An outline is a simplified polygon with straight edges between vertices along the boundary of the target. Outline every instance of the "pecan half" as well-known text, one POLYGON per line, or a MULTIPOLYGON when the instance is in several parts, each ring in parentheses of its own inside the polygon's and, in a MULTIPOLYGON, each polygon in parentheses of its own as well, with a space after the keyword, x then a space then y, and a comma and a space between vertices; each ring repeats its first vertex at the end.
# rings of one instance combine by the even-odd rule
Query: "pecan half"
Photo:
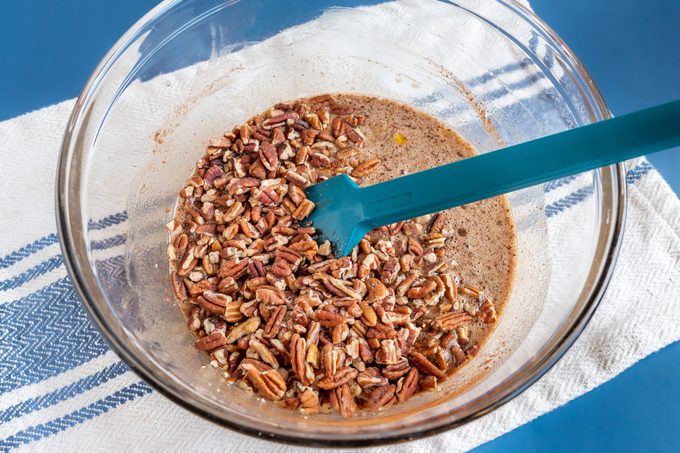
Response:
POLYGON ((300 202, 296 209, 292 214, 292 217, 297 220, 302 220, 309 216, 314 209, 315 205, 311 200, 305 199, 300 202))
POLYGON ((401 359, 398 363, 387 366, 383 368, 382 373, 387 379, 392 380, 396 380, 403 376, 404 374, 408 373, 411 368, 407 359, 401 359))
POLYGON ((251 338, 249 342, 249 346, 255 351, 262 360, 264 362, 274 368, 278 368, 279 366, 278 361, 271 351, 261 342, 255 338, 251 338))
POLYGON ((398 400, 402 403, 407 401, 415 392, 417 388, 419 379, 419 374, 417 369, 411 368, 407 375, 400 384, 400 387, 397 392, 397 396, 398 400))
POLYGON ((261 302, 271 305, 280 305, 285 304, 285 300, 279 289, 275 287, 267 286, 263 286, 256 289, 256 299, 261 302))
POLYGON ((225 345, 228 343, 223 331, 216 330, 209 335, 199 338, 195 343, 195 348, 199 350, 205 351, 209 351, 225 345))
POLYGON ((198 296, 197 301, 198 305, 205 310, 213 314, 220 315, 224 314, 225 310, 225 307, 212 303, 208 301, 202 296, 198 296))
POLYGON ((397 343, 393 340, 387 339, 381 341, 379 350, 375 353, 375 361, 380 364, 391 365, 399 363, 400 357, 400 352, 397 343))
POLYGON ((445 331, 453 330, 460 326, 466 326, 471 323, 473 318, 468 313, 464 312, 449 312, 438 316, 434 318, 433 327, 438 330, 445 331))
POLYGON ((442 380, 446 378, 446 374, 442 371, 435 365, 426 358, 425 356, 418 352, 413 352, 411 357, 415 365, 419 368, 425 373, 434 376, 439 379, 442 380))
POLYGON ((390 403, 394 395, 396 389, 396 385, 389 385, 377 387, 369 394, 368 398, 365 403, 365 406, 370 409, 376 411, 390 403))
POLYGON ((322 326, 327 327, 334 327, 339 325, 345 321, 343 316, 336 313, 331 312, 327 310, 318 310, 315 314, 317 320, 322 326))
POLYGON ((452 273, 446 273, 439 276, 444 285, 444 296, 450 303, 455 303, 457 298, 457 287, 454 279, 452 273))
POLYGON ((351 418, 357 410, 356 404, 350 388, 348 384, 344 384, 334 390, 338 406, 338 410, 343 418, 351 418))
POLYGON ((186 288, 183 280, 174 270, 171 274, 171 283, 173 292, 177 300, 181 302, 186 301, 188 298, 186 288))
POLYGON ((271 400, 280 400, 284 395, 286 391, 286 385, 285 381, 279 372, 276 370, 261 371, 251 365, 247 364, 242 366, 246 371, 246 377, 257 390, 259 394, 271 400))
POLYGON ((437 288, 437 283, 433 280, 426 280, 422 285, 418 286, 412 286, 406 293, 409 298, 414 299, 420 299, 424 298, 433 291, 437 288))
POLYGON ((314 378, 314 374, 306 360, 306 341, 297 334, 295 334, 291 337, 289 351, 292 370, 303 385, 309 386, 314 378))
POLYGON ((337 370, 334 375, 330 376, 325 376, 317 382, 318 387, 327 390, 333 389, 345 384, 354 379, 358 376, 359 372, 358 370, 352 367, 344 367, 337 370))
POLYGON ((272 338, 276 336, 287 311, 287 307, 285 305, 281 305, 271 314, 269 319, 264 329, 263 336, 266 338, 272 338))
POLYGON ((367 326, 372 327, 377 324, 377 316, 375 310, 370 306, 368 302, 362 300, 359 304, 364 318, 364 322, 367 326))
POLYGON ((235 323, 239 321, 244 317, 241 311, 242 301, 238 300, 236 301, 232 301, 226 304, 224 311, 223 317, 226 321, 231 323, 235 323))
POLYGON ((260 325, 261 321, 259 315, 254 317, 250 318, 236 326, 232 328, 226 338, 226 343, 231 344, 235 342, 246 335, 254 333, 260 325))
POLYGON ((367 175, 373 172, 377 168, 380 163, 380 159, 372 159, 370 160, 364 161, 355 166, 351 173, 352 177, 362 177, 367 175))

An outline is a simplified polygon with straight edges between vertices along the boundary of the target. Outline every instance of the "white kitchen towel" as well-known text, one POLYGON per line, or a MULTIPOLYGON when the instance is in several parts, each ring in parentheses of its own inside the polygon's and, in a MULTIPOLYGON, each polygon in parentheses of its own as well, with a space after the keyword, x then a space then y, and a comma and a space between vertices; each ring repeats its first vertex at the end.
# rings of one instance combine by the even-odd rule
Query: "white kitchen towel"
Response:
MULTIPOLYGON (((225 448, 236 451, 274 451, 291 452, 301 450, 254 439, 220 428, 171 403, 144 383, 112 352, 89 321, 66 274, 58 246, 54 217, 54 174, 66 120, 75 102, 68 101, 0 123, 0 183, 4 211, 0 224, 3 237, 0 243, 0 449, 22 448, 33 451, 201 451, 225 448)), ((680 338, 680 265, 680 202, 656 171, 643 159, 628 163, 627 184, 629 198, 627 226, 619 260, 606 295, 583 335, 557 365, 527 391, 496 411, 459 429, 423 440, 382 449, 386 451, 422 451, 465 450, 492 439, 600 385, 649 354, 680 338)), ((576 177, 545 185, 548 223, 555 228, 575 220, 579 206, 593 198, 576 177)), ((126 221, 125 214, 110 214, 90 224, 101 233, 100 248, 109 250, 121 245, 114 227, 126 221)), ((519 79, 526 76, 517 69, 519 79)))

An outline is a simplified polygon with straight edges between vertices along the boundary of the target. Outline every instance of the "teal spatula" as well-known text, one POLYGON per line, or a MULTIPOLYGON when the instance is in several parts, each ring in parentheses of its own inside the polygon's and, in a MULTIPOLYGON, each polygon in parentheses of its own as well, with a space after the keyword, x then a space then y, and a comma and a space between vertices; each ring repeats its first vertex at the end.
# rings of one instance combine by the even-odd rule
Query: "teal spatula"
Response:
POLYGON ((337 176, 307 189, 307 197, 317 205, 310 218, 322 237, 331 241, 338 256, 347 256, 365 234, 371 229, 495 196, 571 175, 680 145, 680 100, 567 131, 385 182, 361 189, 346 175, 337 176))

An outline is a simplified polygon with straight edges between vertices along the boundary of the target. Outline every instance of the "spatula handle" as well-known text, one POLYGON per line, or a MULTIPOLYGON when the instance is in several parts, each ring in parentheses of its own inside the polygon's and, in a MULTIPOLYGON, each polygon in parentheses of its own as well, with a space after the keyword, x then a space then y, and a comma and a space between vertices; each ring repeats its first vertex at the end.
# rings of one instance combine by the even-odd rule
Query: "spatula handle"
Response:
POLYGON ((566 176, 594 169, 632 158, 680 145, 680 100, 538 139, 403 177, 361 189, 360 194, 366 218, 364 225, 374 228, 521 189, 566 176))

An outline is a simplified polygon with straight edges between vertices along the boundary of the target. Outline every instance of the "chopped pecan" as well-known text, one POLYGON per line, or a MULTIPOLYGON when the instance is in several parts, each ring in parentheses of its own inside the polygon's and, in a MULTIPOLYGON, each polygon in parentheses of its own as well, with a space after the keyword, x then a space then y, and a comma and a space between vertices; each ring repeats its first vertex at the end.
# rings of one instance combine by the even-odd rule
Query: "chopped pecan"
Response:
MULTIPOLYGON (((292 184, 296 186, 296 187, 300 187, 305 188, 309 186, 309 180, 303 176, 292 170, 287 170, 284 174, 284 178, 292 184)), ((300 202, 298 201, 296 204, 300 202)))
POLYGON ((389 381, 381 374, 379 369, 374 367, 367 368, 357 376, 357 382, 363 389, 367 389, 371 387, 387 385, 389 381))
POLYGON ((178 267, 177 273, 180 277, 184 277, 190 274, 194 269, 197 264, 198 260, 194 255, 194 251, 193 246, 187 250, 178 267))
POLYGON ((261 302, 271 305, 280 305, 285 304, 285 300, 281 292, 278 288, 270 286, 262 286, 257 288, 256 293, 256 299, 261 302))
POLYGON ((290 264, 284 260, 276 260, 271 268, 271 272, 275 275, 281 277, 286 277, 292 275, 293 271, 290 264))
POLYGON ((391 365, 399 363, 400 357, 400 352, 397 343, 393 340, 388 339, 380 341, 380 349, 376 352, 375 357, 376 362, 380 364, 391 365))
POLYGON ((495 306, 490 300, 486 300, 480 305, 479 315, 479 319, 484 323, 488 324, 495 323, 497 319, 495 306))
POLYGON ((398 400, 402 403, 407 401, 415 392, 417 388, 419 379, 419 374, 417 369, 411 368, 406 377, 400 382, 400 386, 397 391, 397 396, 398 400))
POLYGON ((208 335, 200 338, 195 342, 196 349, 204 351, 209 351, 225 345, 227 342, 224 332, 217 330, 208 335))
POLYGON ((186 288, 183 280, 174 270, 171 274, 171 281, 173 292, 177 300, 182 302, 188 299, 186 288))
POLYGON ((368 302, 362 300, 359 304, 364 317, 364 322, 367 326, 372 327, 377 324, 377 316, 374 309, 370 306, 368 302))
POLYGON ((289 351, 292 370, 303 385, 310 385, 314 377, 314 373, 309 365, 306 361, 306 341, 297 334, 295 334, 291 337, 289 351))
POLYGON ((232 301, 226 304, 224 311, 223 317, 226 321, 231 323, 235 323, 239 321, 244 317, 241 311, 242 301, 238 300, 236 301, 232 301))
POLYGON ((344 322, 345 320, 343 316, 336 313, 331 312, 327 310, 319 310, 315 312, 316 320, 323 326, 328 328, 330 327, 334 327, 344 322))
POLYGON ((421 369, 425 373, 434 376, 439 379, 442 380, 446 378, 446 374, 419 352, 414 351, 411 356, 413 363, 421 369))
POLYGON ((465 352, 457 345, 453 345, 450 350, 456 366, 460 366, 463 362, 464 363, 467 358, 465 352))
POLYGON ((320 152, 316 152, 311 156, 310 163, 313 167, 319 167, 324 168, 322 167, 327 167, 330 165, 330 161, 329 157, 324 154, 320 152))
POLYGON ((199 315, 200 309, 197 307, 191 310, 188 321, 188 325, 191 331, 196 332, 201 328, 201 319, 199 315))
POLYGON ((276 336, 287 311, 287 307, 284 305, 282 305, 277 307, 270 317, 264 329, 263 336, 266 338, 272 338, 276 336))
POLYGON ((274 368, 278 368, 278 361, 271 351, 261 342, 255 338, 251 338, 249 342, 249 346, 255 351, 262 360, 264 362, 274 368))
POLYGON ((319 399, 317 393, 316 393, 310 389, 305 389, 305 391, 301 393, 299 398, 300 404, 303 408, 309 408, 317 406, 319 403, 319 399))
POLYGON ((275 147, 265 141, 261 145, 259 150, 259 154, 260 160, 265 168, 270 171, 274 171, 278 169, 279 165, 278 153, 275 147))
POLYGON ((344 341, 347 337, 349 333, 349 328, 346 323, 342 323, 332 328, 332 333, 331 340, 333 344, 338 344, 344 341))
POLYGON ((294 112, 285 112, 278 115, 269 118, 262 122, 262 127, 266 130, 270 130, 274 128, 274 127, 278 127, 284 125, 289 120, 295 120, 299 119, 299 115, 294 112))
POLYGON ((468 329, 466 326, 460 326, 456 328, 456 330, 457 340, 459 345, 464 346, 468 344, 470 340, 469 338, 468 329))
POLYGON ((414 299, 420 299, 424 298, 433 291, 437 288, 437 283, 433 280, 426 280, 419 286, 413 286, 409 288, 406 294, 409 298, 414 299))
POLYGON ((399 343, 401 351, 403 355, 408 355, 416 341, 420 333, 420 329, 415 327, 413 324, 409 324, 400 330, 399 335, 399 343))
POLYGON ((411 367, 410 366, 408 360, 404 358, 395 364, 389 365, 382 369, 382 373, 384 377, 390 380, 396 380, 403 376, 404 374, 408 373, 411 367))
POLYGON ((364 161, 355 166, 351 173, 352 177, 362 177, 367 175, 373 172, 377 168, 380 163, 380 159, 369 159, 371 160, 364 161))
POLYGON ((322 350, 321 355, 322 364, 324 368, 324 374, 327 376, 334 376, 338 369, 342 367, 345 359, 345 355, 342 349, 336 347, 329 343, 324 346, 322 350))
POLYGON ((239 195, 243 194, 247 192, 251 189, 260 185, 260 179, 256 178, 233 178, 227 186, 227 190, 229 194, 234 195, 239 195))
POLYGON ((280 400, 287 390, 285 381, 279 372, 276 370, 261 371, 249 364, 241 365, 246 371, 246 376, 253 386, 257 389, 259 394, 271 400, 280 400))
POLYGON ((220 280, 216 288, 221 292, 229 295, 234 293, 238 290, 238 286, 235 281, 234 277, 227 277, 220 280))
POLYGON ((225 278, 230 277, 236 280, 247 273, 248 269, 249 259, 237 260, 239 259, 232 259, 223 261, 218 272, 218 276, 221 278, 225 278))
POLYGON ((338 410, 343 418, 351 418, 356 411, 357 407, 352 394, 350 388, 348 384, 344 384, 339 387, 333 390, 338 406, 338 410))
POLYGON ((438 381, 436 377, 432 375, 431 375, 423 377, 420 381, 420 385, 423 390, 428 391, 435 391, 438 387, 438 381))
POLYGON ((211 313, 218 315, 222 315, 225 311, 225 307, 213 303, 207 300, 202 296, 198 296, 197 301, 198 305, 205 310, 211 313))
POLYGON ((379 266, 379 260, 375 254, 369 253, 360 260, 357 276, 362 279, 368 277, 371 273, 371 271, 377 270, 379 266))
POLYGON ((350 297, 357 300, 361 300, 361 297, 357 291, 352 287, 350 287, 345 281, 329 276, 325 276, 322 280, 326 288, 334 294, 341 297, 346 296, 350 297))
POLYGON ((358 370, 352 367, 342 367, 335 372, 332 376, 327 375, 320 379, 317 383, 318 387, 327 390, 333 389, 345 384, 354 379, 358 376, 359 372, 358 370))
POLYGON ((466 326, 471 323, 473 318, 468 313, 464 312, 456 311, 458 312, 449 312, 438 316, 434 318, 433 327, 438 330, 442 331, 446 331, 453 330, 460 326, 466 326))
POLYGON ((378 386, 369 394, 368 398, 365 403, 366 407, 374 411, 376 411, 385 406, 389 404, 393 398, 396 389, 395 385, 378 386))
POLYGON ((300 202, 296 209, 292 214, 292 217, 297 220, 302 220, 309 216, 314 209, 315 205, 311 200, 305 199, 300 202))
POLYGON ((261 321, 259 316, 255 316, 244 321, 231 329, 229 333, 226 338, 226 343, 231 344, 235 342, 242 337, 246 335, 251 334, 256 331, 259 326, 261 321))
POLYGON ((390 294, 387 288, 381 281, 376 278, 370 278, 366 280, 367 293, 366 300, 370 302, 371 301, 381 301, 390 294))

